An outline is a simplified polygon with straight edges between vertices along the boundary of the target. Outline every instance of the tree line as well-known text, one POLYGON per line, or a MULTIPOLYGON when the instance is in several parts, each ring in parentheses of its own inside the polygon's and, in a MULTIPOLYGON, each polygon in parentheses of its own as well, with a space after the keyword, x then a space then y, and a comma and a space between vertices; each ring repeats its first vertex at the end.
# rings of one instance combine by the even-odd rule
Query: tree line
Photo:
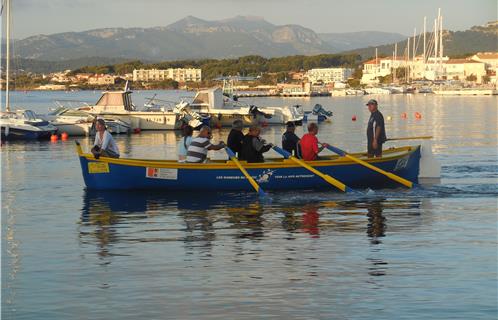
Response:
POLYGON ((240 75, 243 76, 256 76, 267 73, 295 72, 317 68, 341 67, 354 68, 358 66, 361 62, 361 57, 356 54, 320 54, 322 55, 308 56, 301 55, 272 58, 266 58, 261 56, 253 55, 230 59, 215 59, 183 60, 152 63, 143 63, 138 60, 110 65, 96 66, 87 66, 72 70, 72 74, 83 73, 123 74, 130 73, 135 69, 157 69, 180 68, 201 68, 203 79, 210 80, 220 76, 240 75))

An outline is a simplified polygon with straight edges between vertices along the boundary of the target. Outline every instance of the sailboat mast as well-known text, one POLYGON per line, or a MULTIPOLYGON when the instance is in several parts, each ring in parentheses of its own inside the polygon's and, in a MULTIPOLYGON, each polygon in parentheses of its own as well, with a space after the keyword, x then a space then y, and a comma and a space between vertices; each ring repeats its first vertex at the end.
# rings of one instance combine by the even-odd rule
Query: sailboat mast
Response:
POLYGON ((440 66, 441 71, 442 71, 443 55, 443 31, 442 22, 443 18, 444 17, 440 16, 439 29, 440 33, 439 42, 440 40, 439 48, 440 66))
POLYGON ((394 76, 393 74, 394 81, 392 82, 396 83, 396 76, 397 60, 397 43, 395 43, 394 54, 394 59, 393 63, 394 67, 394 76))
POLYGON ((409 83, 410 79, 410 38, 408 38, 407 43, 407 58, 406 69, 406 73, 405 80, 406 78, 406 83, 409 83))
POLYGON ((416 60, 415 59, 416 51, 416 28, 414 28, 413 40, 412 55, 412 61, 416 60))
POLYGON ((426 55, 426 17, 424 16, 423 33, 423 56, 424 70, 425 72, 426 55))
POLYGON ((7 17, 6 24, 6 90, 5 94, 6 98, 5 103, 6 107, 6 111, 10 111, 9 83, 10 67, 10 27, 11 23, 10 18, 10 0, 6 0, 6 19, 7 17))

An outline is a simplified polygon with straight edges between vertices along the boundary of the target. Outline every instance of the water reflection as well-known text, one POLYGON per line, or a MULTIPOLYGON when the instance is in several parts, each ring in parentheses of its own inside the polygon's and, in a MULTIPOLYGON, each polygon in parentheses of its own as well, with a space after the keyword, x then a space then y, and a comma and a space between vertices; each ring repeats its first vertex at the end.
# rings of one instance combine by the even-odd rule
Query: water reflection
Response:
POLYGON ((386 234, 387 226, 390 222, 382 212, 388 210, 393 222, 389 229, 394 231, 407 228, 417 228, 416 224, 421 222, 419 209, 421 201, 416 199, 405 199, 401 200, 380 198, 364 201, 339 200, 315 201, 310 205, 306 196, 290 203, 282 201, 287 196, 281 195, 271 203, 260 202, 252 196, 244 193, 208 193, 202 194, 147 192, 105 192, 85 191, 81 217, 82 237, 89 241, 86 236, 92 235, 103 248, 114 242, 125 241, 182 241, 186 243, 201 242, 201 246, 209 247, 216 238, 218 233, 240 239, 262 240, 267 236, 273 236, 271 231, 279 229, 291 233, 305 233, 319 239, 321 232, 357 232, 364 229, 371 244, 378 245, 386 234), (132 237, 123 231, 136 228, 136 235, 132 237), (143 229, 144 223, 150 228, 146 233, 143 229), (154 233, 159 237, 148 237, 154 233))

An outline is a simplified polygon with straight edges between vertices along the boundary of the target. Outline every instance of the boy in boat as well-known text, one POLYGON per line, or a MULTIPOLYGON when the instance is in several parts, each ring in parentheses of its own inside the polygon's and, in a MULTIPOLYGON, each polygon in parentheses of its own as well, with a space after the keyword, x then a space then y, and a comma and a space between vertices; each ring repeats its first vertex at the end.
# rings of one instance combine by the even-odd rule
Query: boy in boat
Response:
POLYGON ((325 148, 329 145, 325 143, 321 144, 321 147, 318 147, 319 142, 316 136, 318 132, 318 124, 311 122, 313 123, 308 124, 308 131, 301 139, 299 143, 301 154, 302 159, 306 161, 310 161, 319 160, 318 154, 325 148))
POLYGON ((297 156, 297 146, 300 140, 298 136, 295 133, 295 127, 296 129, 294 122, 290 121, 286 123, 286 131, 282 136, 282 148, 295 156, 297 156))
POLYGON ((96 119, 96 134, 94 143, 94 147, 90 150, 97 160, 100 156, 114 158, 120 158, 119 150, 111 134, 107 131, 104 119, 96 119))
POLYGON ((195 138, 193 138, 188 148, 186 162, 191 163, 200 163, 205 162, 207 158, 207 154, 208 150, 219 150, 225 147, 225 143, 221 140, 218 145, 213 145, 210 140, 212 137, 211 128, 208 126, 203 126, 200 130, 199 135, 195 138))
POLYGON ((385 130, 384 119, 382 113, 378 109, 378 104, 376 100, 372 99, 367 102, 368 109, 371 113, 368 123, 367 130, 367 151, 368 157, 382 157, 382 147, 383 143, 387 140, 385 130))
POLYGON ((239 160, 245 160, 249 163, 253 163, 264 162, 263 154, 272 148, 274 146, 271 144, 266 144, 266 141, 260 137, 261 129, 257 126, 251 126, 248 133, 244 137, 241 150, 239 160))
POLYGON ((227 145, 239 158, 242 146, 242 142, 244 138, 244 134, 242 133, 243 127, 243 121, 239 119, 233 121, 232 128, 227 139, 227 145))

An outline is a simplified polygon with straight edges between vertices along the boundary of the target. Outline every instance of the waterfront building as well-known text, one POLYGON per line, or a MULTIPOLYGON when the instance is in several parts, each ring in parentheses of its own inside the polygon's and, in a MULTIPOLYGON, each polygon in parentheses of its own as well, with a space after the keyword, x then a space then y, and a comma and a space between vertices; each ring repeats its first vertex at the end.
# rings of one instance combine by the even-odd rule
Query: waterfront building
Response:
POLYGON ((444 72, 446 79, 451 80, 466 80, 470 76, 475 76, 476 78, 475 83, 482 83, 483 78, 486 74, 485 63, 466 59, 450 59, 444 63, 444 72))
POLYGON ((337 82, 343 82, 347 80, 353 74, 353 69, 347 68, 316 68, 307 71, 306 76, 311 83, 317 83, 322 82, 320 83, 327 84, 337 82))
POLYGON ((88 78, 88 84, 91 85, 111 85, 115 84, 115 77, 111 75, 107 74, 96 74, 88 78))
POLYGON ((388 75, 392 74, 393 70, 402 67, 406 67, 407 63, 406 59, 400 58, 395 59, 391 58, 378 58, 367 61, 363 65, 363 73, 361 81, 362 84, 374 84, 379 83, 378 77, 384 77, 388 75))
POLYGON ((198 82, 202 81, 202 73, 201 69, 191 68, 170 68, 168 69, 135 69, 133 72, 133 81, 142 81, 146 82, 153 81, 163 81, 169 79, 179 82, 198 82))

